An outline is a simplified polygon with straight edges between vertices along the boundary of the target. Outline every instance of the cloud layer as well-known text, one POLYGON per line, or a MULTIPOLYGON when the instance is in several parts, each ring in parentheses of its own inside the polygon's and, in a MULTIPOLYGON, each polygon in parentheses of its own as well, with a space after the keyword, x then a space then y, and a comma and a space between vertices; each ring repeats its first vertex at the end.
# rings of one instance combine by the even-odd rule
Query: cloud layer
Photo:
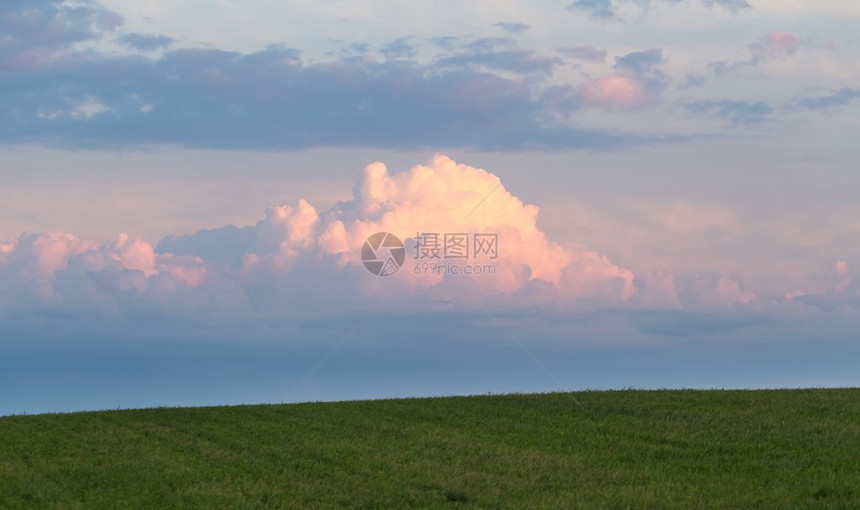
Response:
MULTIPOLYGON (((165 143, 189 146, 287 150, 322 145, 377 147, 476 147, 481 149, 611 147, 638 142, 636 136, 575 127, 559 120, 559 113, 541 101, 546 80, 563 61, 557 56, 523 48, 512 37, 446 38, 445 49, 430 59, 416 60, 416 45, 411 37, 401 37, 374 51, 364 42, 345 46, 342 55, 321 61, 306 61, 299 50, 275 44, 249 54, 210 48, 169 48, 177 41, 170 36, 123 31, 124 18, 90 1, 76 7, 54 1, 46 0, 33 4, 4 3, 0 10, 4 36, 0 41, 0 86, 5 91, 0 103, 3 143, 48 143, 59 146, 116 147, 165 143), (104 52, 80 44, 102 44, 109 39, 125 52, 104 52)), ((496 23, 504 31, 516 35, 528 27, 521 23, 496 23)))
POLYGON ((306 201, 270 208, 254 226, 231 226, 163 239, 156 247, 122 234, 111 244, 100 244, 65 233, 25 234, 0 246, 0 307, 7 312, 31 308, 90 309, 112 314, 148 310, 171 314, 207 314, 285 316, 344 313, 368 308, 411 312, 442 309, 509 310, 536 307, 560 313, 602 306, 660 308, 733 306, 752 302, 757 297, 726 276, 705 276, 681 283, 668 273, 635 275, 601 254, 575 244, 563 246, 551 241, 537 226, 538 207, 520 202, 492 173, 437 155, 428 164, 391 174, 382 162, 369 164, 357 182, 353 198, 321 213, 306 201), (363 242, 375 232, 391 232, 406 242, 407 261, 396 275, 376 278, 365 270, 360 259, 363 242), (497 243, 493 253, 472 247, 449 258, 446 252, 422 252, 431 234, 442 244, 446 233, 473 239, 477 233, 493 236, 497 243), (454 274, 467 266, 478 267, 481 274, 454 274))

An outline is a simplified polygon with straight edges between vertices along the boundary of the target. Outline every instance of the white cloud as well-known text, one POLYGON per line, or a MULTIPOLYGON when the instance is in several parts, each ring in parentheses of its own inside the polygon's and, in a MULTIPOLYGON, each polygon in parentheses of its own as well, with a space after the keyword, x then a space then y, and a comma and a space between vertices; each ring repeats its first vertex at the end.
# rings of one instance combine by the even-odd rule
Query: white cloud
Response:
MULTIPOLYGON (((585 226, 578 236, 599 246, 619 245, 619 240, 638 248, 642 263, 629 247, 619 253, 637 273, 598 251, 575 243, 559 244, 538 227, 539 207, 521 202, 492 173, 437 155, 428 164, 392 173, 380 162, 369 164, 358 181, 352 198, 320 212, 309 201, 270 207, 256 224, 242 227, 230 226, 164 239, 157 248, 123 234, 108 244, 85 240, 68 233, 25 234, 0 246, 0 309, 7 311, 41 306, 87 308, 117 313, 135 306, 175 314, 296 317, 330 315, 360 310, 414 311, 455 308, 477 311, 517 310, 532 307, 564 313, 596 307, 673 308, 696 309, 748 306, 792 292, 805 299, 822 291, 801 281, 762 282, 737 271, 721 272, 727 261, 698 261, 709 268, 698 276, 685 276, 676 259, 698 258, 703 250, 733 250, 750 236, 737 232, 739 219, 727 210, 682 202, 635 210, 639 221, 625 230, 612 222, 593 223, 586 208, 570 216, 585 226), (419 233, 487 234, 498 235, 498 257, 474 254, 466 260, 416 259, 414 236, 419 233), (360 260, 360 249, 368 235, 390 231, 406 242, 406 264, 396 275, 380 278, 367 273, 360 260), (492 266, 481 275, 445 275, 421 269, 423 263, 492 266), (645 237, 660 245, 665 264, 655 264, 655 253, 649 254, 645 237), (676 245, 678 235, 690 240, 676 245), (642 239, 631 238, 640 229, 642 239)), ((855 295, 850 262, 840 259, 833 267, 829 291, 850 300, 855 295)), ((686 261, 686 271, 694 270, 698 259, 686 261)))
POLYGON ((162 241, 158 255, 150 244, 121 235, 113 243, 101 244, 66 233, 24 235, 0 248, 0 266, 8 304, 16 299, 35 300, 43 304, 106 307, 106 301, 128 295, 160 304, 186 298, 185 307, 219 302, 221 293, 241 296, 247 306, 275 313, 283 307, 313 305, 362 309, 367 299, 414 308, 428 302, 442 302, 477 308, 490 301, 517 307, 535 303, 552 303, 553 307, 584 299, 606 304, 626 302, 639 292, 632 272, 614 264, 605 256, 582 247, 564 248, 549 239, 536 225, 538 207, 525 204, 505 189, 498 177, 481 169, 458 163, 439 154, 426 165, 415 166, 408 171, 391 174, 382 163, 368 164, 352 198, 320 214, 308 201, 268 208, 264 218, 251 227, 220 229, 162 241), (464 260, 418 259, 413 238, 419 233, 438 234, 489 234, 497 236, 497 257, 471 252, 464 260), (360 260, 360 246, 369 235, 381 231, 392 232, 405 241, 410 253, 405 266, 396 276, 376 278, 365 271, 360 260), (452 275, 415 271, 421 263, 492 266, 492 273, 478 276, 452 275))

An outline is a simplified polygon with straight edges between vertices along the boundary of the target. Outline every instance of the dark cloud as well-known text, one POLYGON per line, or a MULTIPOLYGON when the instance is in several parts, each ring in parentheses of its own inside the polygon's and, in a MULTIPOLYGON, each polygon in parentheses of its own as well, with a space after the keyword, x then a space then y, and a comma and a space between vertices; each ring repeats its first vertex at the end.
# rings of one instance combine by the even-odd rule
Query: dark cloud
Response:
POLYGON ((716 61, 708 64, 707 66, 715 76, 722 76, 734 70, 740 65, 747 65, 744 63, 733 63, 726 61, 716 61))
POLYGON ((481 52, 485 52, 496 51, 500 48, 508 48, 517 47, 516 39, 509 37, 485 37, 462 44, 462 48, 470 51, 481 52))
POLYGON ((567 6, 568 11, 576 11, 583 12, 594 18, 603 19, 615 18, 615 12, 613 8, 611 0, 577 0, 567 6))
POLYGON ((367 54, 370 50, 370 45, 366 43, 361 43, 355 42, 350 44, 344 48, 348 53, 361 54, 367 54))
POLYGON ((533 51, 520 48, 511 40, 506 38, 485 38, 464 45, 462 49, 455 54, 439 58, 436 64, 445 67, 454 67, 476 66, 487 69, 509 71, 522 74, 535 73, 550 74, 554 66, 562 62, 559 58, 541 55, 533 51), (499 45, 506 49, 498 49, 499 45))
POLYGON ((411 43, 410 44, 411 37, 402 37, 384 45, 380 48, 380 52, 388 58, 393 58, 412 57, 416 55, 416 45, 411 43))
POLYGON ((98 6, 95 2, 81 1, 72 6, 58 1, 46 0, 23 1, 19 0, 6 0, 0 4, 0 75, 20 69, 31 69, 41 66, 59 52, 67 52, 77 43, 100 39, 123 24, 124 20, 121 16, 98 6))
POLYGON ((458 38, 454 36, 440 36, 436 37, 433 37, 429 39, 430 42, 439 47, 446 49, 453 49, 454 45, 458 38))
POLYGON ((607 54, 606 50, 594 48, 593 46, 587 45, 586 46, 568 47, 557 48, 558 52, 568 57, 573 58, 598 62, 602 62, 605 61, 607 54))
MULTIPOLYGON (((633 5, 644 11, 654 5, 660 3, 674 5, 685 3, 684 0, 577 0, 572 3, 567 5, 567 10, 577 12, 583 12, 596 19, 613 20, 620 21, 616 9, 622 5, 633 5)), ((750 4, 744 0, 690 0, 694 2, 699 2, 707 8, 722 7, 732 12, 736 12, 744 9, 751 8, 750 4)))
POLYGON ((775 109, 767 103, 762 101, 752 102, 740 100, 703 100, 686 103, 684 106, 688 111, 695 113, 709 114, 715 117, 726 119, 735 125, 744 124, 752 124, 764 122, 775 109))
POLYGON ((84 0, 72 6, 56 0, 5 0, 0 5, 0 31, 3 35, 0 41, 1 47, 53 48, 102 37, 103 33, 112 31, 123 24, 124 19, 118 14, 100 7, 96 2, 84 0))
POLYGON ((103 147, 169 143, 199 147, 289 150, 322 145, 404 148, 464 146, 503 149, 530 147, 605 147, 632 142, 631 136, 573 129, 546 121, 552 116, 536 95, 535 83, 496 75, 493 70, 502 69, 512 72, 546 72, 556 61, 524 50, 463 53, 429 65, 393 60, 379 62, 353 56, 326 62, 305 64, 296 50, 272 47, 249 55, 210 49, 185 49, 169 51, 158 59, 91 55, 58 60, 34 71, 2 73, 0 83, 5 93, 0 99, 0 133, 5 143, 41 143, 73 147, 103 147))
MULTIPOLYGON (((554 105, 567 107, 563 101, 543 103, 544 79, 562 60, 519 47, 513 38, 499 37, 465 41, 443 38, 435 42, 453 48, 448 54, 426 64, 403 59, 416 51, 409 38, 394 40, 379 51, 389 57, 381 62, 371 57, 372 49, 363 43, 342 46, 343 53, 318 62, 305 62, 298 50, 273 45, 250 55, 216 49, 175 49, 152 59, 139 54, 123 55, 73 50, 72 42, 97 38, 118 25, 122 18, 89 4, 74 8, 44 1, 31 17, 41 21, 24 23, 26 30, 14 24, 11 34, 21 34, 17 55, 28 55, 35 46, 41 53, 24 62, 4 46, 0 59, 0 133, 3 143, 37 143, 76 148, 127 147, 166 143, 190 147, 287 150, 323 145, 397 148, 462 147, 489 149, 612 147, 637 142, 636 136, 571 128, 554 105), (63 29, 51 31, 58 18, 63 21, 63 29)), ((125 34, 118 39, 133 48, 148 49, 171 43, 168 37, 145 34, 125 34)), ((623 59, 624 66, 647 66, 646 56, 623 59)), ((22 15, 7 4, 3 23, 22 15)))
POLYGON ((826 110, 836 106, 843 106, 848 104, 853 100, 860 97, 860 89, 855 89, 846 87, 826 95, 820 96, 811 96, 795 98, 793 102, 794 105, 815 110, 826 110))
POLYGON ((694 73, 688 73, 684 82, 678 85, 678 88, 683 89, 693 88, 702 86, 705 84, 706 80, 704 76, 694 73))
POLYGON ((753 8, 747 1, 743 0, 701 0, 704 5, 709 8, 716 6, 722 7, 732 12, 753 8))
POLYGON ((530 28, 528 24, 520 23, 499 22, 492 25, 491 26, 500 28, 505 31, 513 34, 517 34, 522 33, 526 31, 530 28))
POLYGON ((719 76, 732 72, 747 66, 757 66, 764 62, 792 56, 806 44, 796 35, 790 32, 779 31, 769 33, 747 46, 750 56, 748 60, 729 62, 731 61, 719 61, 708 64, 714 75, 719 76))
POLYGON ((208 262, 222 262, 232 269, 239 269, 248 246, 252 245, 254 240, 254 232, 252 226, 239 227, 229 225, 215 229, 205 229, 192 234, 166 237, 159 242, 155 248, 156 253, 170 253, 180 256, 192 256, 199 257, 208 262))
POLYGON ((616 63, 613 68, 620 69, 625 69, 638 74, 644 74, 652 72, 656 66, 665 62, 662 54, 662 50, 658 48, 653 48, 648 50, 633 52, 623 56, 615 58, 616 63))
POLYGON ((141 51, 152 51, 162 49, 170 46, 176 41, 172 38, 164 35, 159 35, 136 33, 131 33, 119 36, 116 40, 122 44, 141 51))

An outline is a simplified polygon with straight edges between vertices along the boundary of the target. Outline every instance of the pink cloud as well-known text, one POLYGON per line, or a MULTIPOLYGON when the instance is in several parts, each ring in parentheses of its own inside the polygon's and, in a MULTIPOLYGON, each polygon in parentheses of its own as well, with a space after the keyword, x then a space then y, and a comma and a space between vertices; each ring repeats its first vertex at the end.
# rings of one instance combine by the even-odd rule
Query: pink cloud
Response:
POLYGON ((719 308, 730 307, 736 304, 748 305, 757 298, 756 294, 745 288, 739 283, 730 277, 722 275, 696 275, 685 285, 683 300, 686 308, 719 308))
POLYGON ((784 31, 777 31, 767 34, 758 41, 749 45, 749 49, 751 53, 753 62, 757 62, 761 60, 778 58, 792 55, 801 47, 801 41, 799 37, 792 33, 784 31))
POLYGON ((204 260, 198 257, 186 256, 177 256, 169 254, 159 254, 157 258, 156 267, 158 273, 170 275, 174 280, 184 286, 193 288, 201 285, 205 280, 207 273, 207 268, 204 260))
MULTIPOLYGON (((604 255, 577 246, 565 248, 547 238, 537 225, 539 207, 524 203, 506 189, 496 175, 437 154, 427 165, 418 165, 404 172, 390 173, 383 163, 368 164, 352 198, 321 214, 307 201, 269 208, 261 221, 244 229, 241 240, 223 238, 217 251, 239 253, 238 267, 216 259, 195 256, 193 248, 181 254, 156 253, 150 244, 121 234, 114 243, 103 244, 82 240, 68 233, 31 235, 0 247, 0 271, 7 275, 32 266, 31 274, 20 281, 25 287, 37 285, 42 301, 72 300, 77 289, 86 296, 77 303, 91 302, 104 308, 110 297, 129 292, 160 303, 169 295, 195 295, 198 302, 219 302, 218 292, 241 296, 246 304, 256 302, 277 312, 320 302, 331 307, 387 302, 395 306, 415 306, 428 300, 476 307, 498 296, 508 296, 507 302, 527 305, 529 292, 539 300, 573 300, 587 298, 606 303, 625 302, 638 292, 632 272, 613 263, 604 255), (473 256, 456 264, 492 266, 492 275, 468 276, 415 271, 420 260, 412 258, 416 233, 492 234, 498 237, 498 252, 495 258, 473 256), (392 232, 404 241, 410 254, 402 271, 390 278, 378 278, 366 272, 360 259, 360 248, 368 236, 378 231, 392 232), (271 299, 260 302, 257 295, 268 295, 271 299)), ((194 247, 195 235, 186 240, 194 247)), ((424 261, 445 264, 442 259, 424 261)))
POLYGON ((128 234, 122 233, 118 237, 115 243, 109 247, 108 252, 110 257, 122 263, 123 267, 134 270, 138 270, 142 272, 147 276, 151 276, 157 274, 155 267, 155 256, 153 248, 147 243, 139 239, 129 240, 128 234))
POLYGON ((839 260, 831 266, 833 271, 839 278, 839 282, 835 285, 834 290, 837 293, 845 293, 851 285, 852 281, 851 275, 849 271, 849 264, 843 260, 839 260))
POLYGON ((606 108, 619 107, 623 109, 635 109, 645 104, 645 95, 642 88, 638 82, 632 78, 621 74, 616 74, 600 79, 594 80, 583 85, 580 90, 580 96, 583 102, 589 106, 602 107, 606 108))
MULTIPOLYGON (((120 303, 143 302, 162 309, 287 316, 385 308, 390 311, 452 306, 476 310, 513 309, 531 306, 565 312, 595 306, 625 306, 645 308, 711 308, 753 303, 757 296, 730 277, 715 275, 684 279, 679 289, 674 275, 665 272, 637 275, 601 253, 576 244, 559 245, 537 226, 540 209, 517 198, 490 172, 436 154, 427 164, 392 173, 382 162, 367 165, 351 198, 319 213, 308 201, 270 207, 255 225, 204 231, 160 244, 160 253, 145 241, 122 234, 109 244, 86 241, 68 233, 26 234, 11 242, 0 243, 0 310, 18 301, 116 310, 120 303), (489 274, 457 275, 418 271, 422 262, 446 265, 445 259, 418 259, 414 239, 417 233, 491 234, 497 236, 498 250, 495 257, 473 253, 467 260, 446 261, 492 268, 489 274), (360 257, 363 242, 375 232, 391 232, 405 242, 406 264, 393 276, 381 278, 366 272, 360 257)), ((848 273, 847 264, 837 264, 834 270, 840 275, 848 273)))

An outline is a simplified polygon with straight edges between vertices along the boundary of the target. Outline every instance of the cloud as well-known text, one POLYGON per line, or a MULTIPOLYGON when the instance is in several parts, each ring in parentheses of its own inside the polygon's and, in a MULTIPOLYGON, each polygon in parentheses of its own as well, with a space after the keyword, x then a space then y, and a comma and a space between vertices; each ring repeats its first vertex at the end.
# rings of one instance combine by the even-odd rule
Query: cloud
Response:
POLYGON ((764 36, 760 40, 749 45, 749 50, 754 63, 764 60, 780 58, 792 55, 800 48, 801 44, 800 38, 796 35, 792 33, 783 31, 775 31, 764 36))
POLYGON ((840 260, 833 264, 832 268, 834 273, 839 277, 839 282, 835 285, 834 290, 837 293, 841 293, 846 291, 852 283, 852 278, 850 274, 848 261, 840 260))
POLYGON ((585 106, 633 110, 656 104, 661 101, 661 94, 668 84, 668 77, 657 67, 665 62, 661 49, 654 48, 648 50, 633 52, 615 59, 614 73, 606 77, 595 79, 582 85, 579 89, 579 98, 585 106))
POLYGON ((0 70, 17 71, 37 70, 45 67, 60 54, 67 52, 77 43, 101 39, 106 34, 113 32, 125 22, 122 16, 102 8, 95 2, 86 0, 70 5, 63 2, 51 0, 7 1, 0 3, 0 70))
POLYGON ((720 61, 708 64, 716 76, 720 76, 746 66, 757 66, 764 62, 785 58, 792 56, 804 45, 801 39, 793 33, 785 31, 775 31, 765 35, 758 40, 748 45, 750 56, 748 60, 736 62, 720 61))
POLYGON ((800 97, 794 98, 792 105, 814 110, 828 110, 836 106, 843 106, 848 104, 855 99, 860 97, 860 89, 855 89, 846 87, 825 95, 800 97))
POLYGON ((678 85, 678 89, 685 89, 699 87, 703 86, 705 84, 706 80, 704 76, 694 73, 688 73, 684 82, 678 85))
POLYGON ((136 33, 129 33, 116 38, 122 44, 141 51, 152 51, 162 49, 170 46, 176 41, 172 38, 164 35, 160 35, 136 33))
POLYGON ((437 155, 428 163, 392 175, 382 163, 368 164, 352 199, 321 213, 306 201, 268 208, 264 218, 251 227, 226 227, 162 240, 155 249, 143 240, 133 240, 124 234, 108 245, 85 240, 68 233, 26 234, 11 242, 0 245, 0 313, 24 307, 46 307, 99 310, 110 314, 152 310, 168 312, 285 315, 324 311, 333 314, 371 307, 417 311, 423 307, 456 306, 466 309, 518 309, 530 305, 560 309, 582 303, 616 305, 648 291, 636 281, 632 272, 611 262, 606 256, 579 246, 563 247, 547 238, 537 226, 538 207, 524 204, 503 187, 497 175, 437 155), (371 276, 359 260, 363 243, 374 232, 392 232, 404 241, 409 256, 399 274, 386 278, 371 276), (465 259, 423 258, 418 248, 419 233, 434 234, 444 243, 444 234, 493 236, 496 248, 493 254, 466 249, 465 259), (482 266, 484 274, 473 276, 420 270, 423 263, 449 267, 482 266))
POLYGON ((727 119, 732 125, 753 124, 761 123, 767 121, 769 116, 775 110, 767 103, 762 101, 752 102, 740 100, 700 100, 686 103, 684 106, 688 111, 695 113, 706 113, 718 118, 727 119))
MULTIPOLYGON (((577 298, 604 293, 603 282, 618 291, 613 299, 626 299, 634 293, 632 273, 616 266, 601 255, 582 250, 565 250, 549 240, 536 226, 538 207, 524 204, 504 189, 497 177, 483 170, 460 164, 440 154, 429 163, 392 175, 382 163, 374 163, 367 167, 351 201, 342 203, 320 215, 309 203, 301 201, 296 205, 270 208, 265 218, 244 234, 234 230, 224 238, 234 249, 242 236, 245 254, 240 272, 275 271, 291 267, 310 253, 331 260, 339 271, 360 269, 359 252, 366 238, 376 232, 391 232, 403 239, 414 257, 416 233, 498 234, 499 258, 477 261, 494 265, 493 278, 461 279, 404 271, 390 284, 402 289, 423 289, 423 293, 438 294, 438 299, 455 300, 460 296, 517 292, 539 281, 555 286, 554 294, 577 298)), ((162 241, 158 249, 167 249, 178 244, 184 245, 183 253, 211 254, 213 232, 208 231, 180 239, 162 241), (193 249, 199 241, 201 250, 193 249)), ((412 258, 408 264, 443 261, 412 258)))
POLYGON ((601 62, 605 61, 607 54, 606 50, 594 48, 593 46, 587 45, 586 46, 566 47, 558 48, 557 51, 566 56, 572 58, 597 62, 601 62))
MULTIPOLYGON (((396 39, 379 50, 386 58, 380 62, 366 43, 358 43, 344 54, 320 61, 306 61, 299 50, 274 44, 250 55, 211 48, 169 49, 158 55, 102 53, 92 48, 78 51, 72 43, 99 38, 115 29, 122 20, 90 3, 82 13, 64 5, 46 2, 33 9, 35 21, 22 21, 28 11, 12 9, 3 22, 13 28, 0 49, 0 78, 5 92, 0 99, 0 138, 4 144, 35 143, 67 148, 137 148, 160 144, 176 144, 187 147, 268 150, 293 150, 316 146, 335 146, 407 149, 462 147, 495 150, 619 147, 645 141, 635 135, 574 127, 553 104, 541 102, 550 75, 562 59, 520 47, 511 37, 484 38, 466 42, 455 39, 438 39, 451 49, 425 62, 410 60, 417 50, 409 38, 396 39), (65 29, 51 29, 57 22, 65 29)), ((161 35, 131 33, 118 38, 136 52, 163 47, 171 42, 161 35)))
POLYGON ((453 49, 455 42, 460 38, 453 36, 436 36, 430 38, 429 41, 433 44, 439 47, 446 49, 453 49))
MULTIPOLYGON (((66 341, 92 337, 139 341, 144 346, 154 338, 171 340, 208 336, 233 341, 294 339, 304 345, 341 338, 362 318, 370 316, 368 323, 389 327, 386 342, 399 342, 415 324, 446 324, 448 334, 460 332, 450 324, 492 325, 531 342, 653 343, 655 335, 665 339, 736 338, 739 330, 776 339, 804 324, 803 334, 850 336, 860 312, 860 281, 853 258, 834 259, 823 278, 829 287, 826 295, 796 295, 782 299, 761 298, 743 276, 712 273, 677 275, 665 270, 636 274, 599 252, 580 245, 557 243, 538 227, 539 207, 521 202, 493 173, 437 155, 425 164, 392 173, 380 162, 367 165, 350 198, 322 212, 306 201, 270 207, 256 224, 218 228, 164 239, 155 246, 122 234, 111 243, 97 243, 66 233, 23 234, 11 242, 0 242, 0 323, 22 343, 46 336, 66 341), (416 233, 498 234, 497 257, 482 254, 454 263, 493 266, 492 273, 468 276, 420 271, 426 259, 416 258, 416 233), (377 277, 366 272, 359 257, 366 237, 378 231, 392 232, 405 241, 406 264, 393 276, 377 277), (337 326, 334 331, 307 326, 318 321, 337 326), (821 324, 832 330, 814 330, 821 324)), ((501 337, 489 333, 481 337, 490 343, 501 337)))
POLYGON ((555 57, 541 55, 531 50, 519 48, 514 40, 509 38, 482 38, 464 45, 456 54, 438 58, 436 64, 442 68, 453 67, 471 67, 476 66, 481 69, 510 71, 521 74, 539 73, 550 74, 554 66, 562 62, 555 57))
POLYGON ((583 12, 594 18, 603 19, 607 19, 615 17, 615 12, 611 0, 577 0, 567 6, 568 11, 576 11, 583 12))
POLYGON ((635 52, 616 58, 616 63, 614 67, 621 70, 628 70, 638 75, 643 75, 652 72, 656 66, 665 62, 662 54, 662 50, 658 48, 653 48, 648 50, 635 52))
POLYGON ((71 4, 56 0, 13 1, 4 1, 0 7, 0 30, 3 34, 3 46, 13 48, 20 45, 32 48, 48 48, 63 47, 79 42, 101 38, 104 33, 113 31, 124 23, 122 16, 99 6, 97 2, 85 0, 71 4))
POLYGON ((136 317, 165 316, 197 319, 310 318, 368 312, 417 313, 456 310, 463 312, 510 313, 532 310, 564 315, 598 308, 708 310, 719 308, 782 309, 786 306, 807 306, 828 311, 860 306, 856 265, 852 259, 836 259, 821 279, 829 289, 826 295, 803 294, 804 288, 787 298, 761 296, 742 276, 716 273, 674 274, 667 269, 635 273, 599 252, 573 242, 561 244, 538 228, 539 207, 521 202, 493 173, 437 155, 429 163, 393 173, 380 162, 368 164, 357 183, 352 197, 322 211, 307 201, 269 207, 261 219, 252 225, 222 227, 163 239, 155 246, 122 234, 112 243, 98 243, 67 233, 24 234, 0 245, 0 318, 23 313, 89 313, 136 317), (392 232, 404 242, 405 263, 398 273, 387 277, 372 276, 362 265, 361 254, 366 238, 377 232, 392 232), (419 250, 433 239, 445 247, 445 233, 464 237, 468 247, 464 257, 454 258, 419 250), (475 250, 472 241, 478 233, 495 236, 495 254, 475 250), (456 274, 452 268, 481 267, 480 274, 456 274))
POLYGON ((403 57, 410 58, 416 55, 417 51, 417 45, 410 43, 411 37, 402 37, 382 46, 380 52, 388 58, 399 58, 403 57))
MULTIPOLYGON (((665 6, 683 5, 689 3, 678 0, 577 0, 567 6, 568 11, 585 13, 594 19, 624 21, 618 14, 619 10, 631 6, 642 12, 658 5, 665 6)), ((721 7, 733 13, 752 7, 746 0, 692 0, 708 8, 721 7)))
POLYGON ((500 28, 505 31, 514 34, 519 34, 527 31, 530 27, 526 24, 518 22, 514 23, 506 22, 499 22, 492 25, 491 26, 500 28))
POLYGON ((701 0, 703 5, 709 8, 712 8, 716 6, 722 7, 732 12, 734 12, 746 9, 750 9, 753 7, 745 0, 701 0))
POLYGON ((681 282, 678 289, 679 295, 686 307, 696 309, 706 309, 731 307, 737 305, 747 305, 757 298, 754 292, 744 288, 736 281, 726 275, 696 275, 681 282))
POLYGON ((645 102, 645 94, 637 81, 630 77, 622 75, 613 75, 592 81, 581 88, 580 96, 587 105, 611 108, 617 106, 624 108, 637 108, 645 102))
POLYGON ((860 272, 856 270, 857 262, 840 259, 830 264, 826 271, 819 275, 820 280, 827 286, 825 292, 817 294, 808 294, 800 292, 790 297, 793 301, 817 308, 828 313, 833 313, 849 317, 856 314, 857 310, 860 310, 860 272))

